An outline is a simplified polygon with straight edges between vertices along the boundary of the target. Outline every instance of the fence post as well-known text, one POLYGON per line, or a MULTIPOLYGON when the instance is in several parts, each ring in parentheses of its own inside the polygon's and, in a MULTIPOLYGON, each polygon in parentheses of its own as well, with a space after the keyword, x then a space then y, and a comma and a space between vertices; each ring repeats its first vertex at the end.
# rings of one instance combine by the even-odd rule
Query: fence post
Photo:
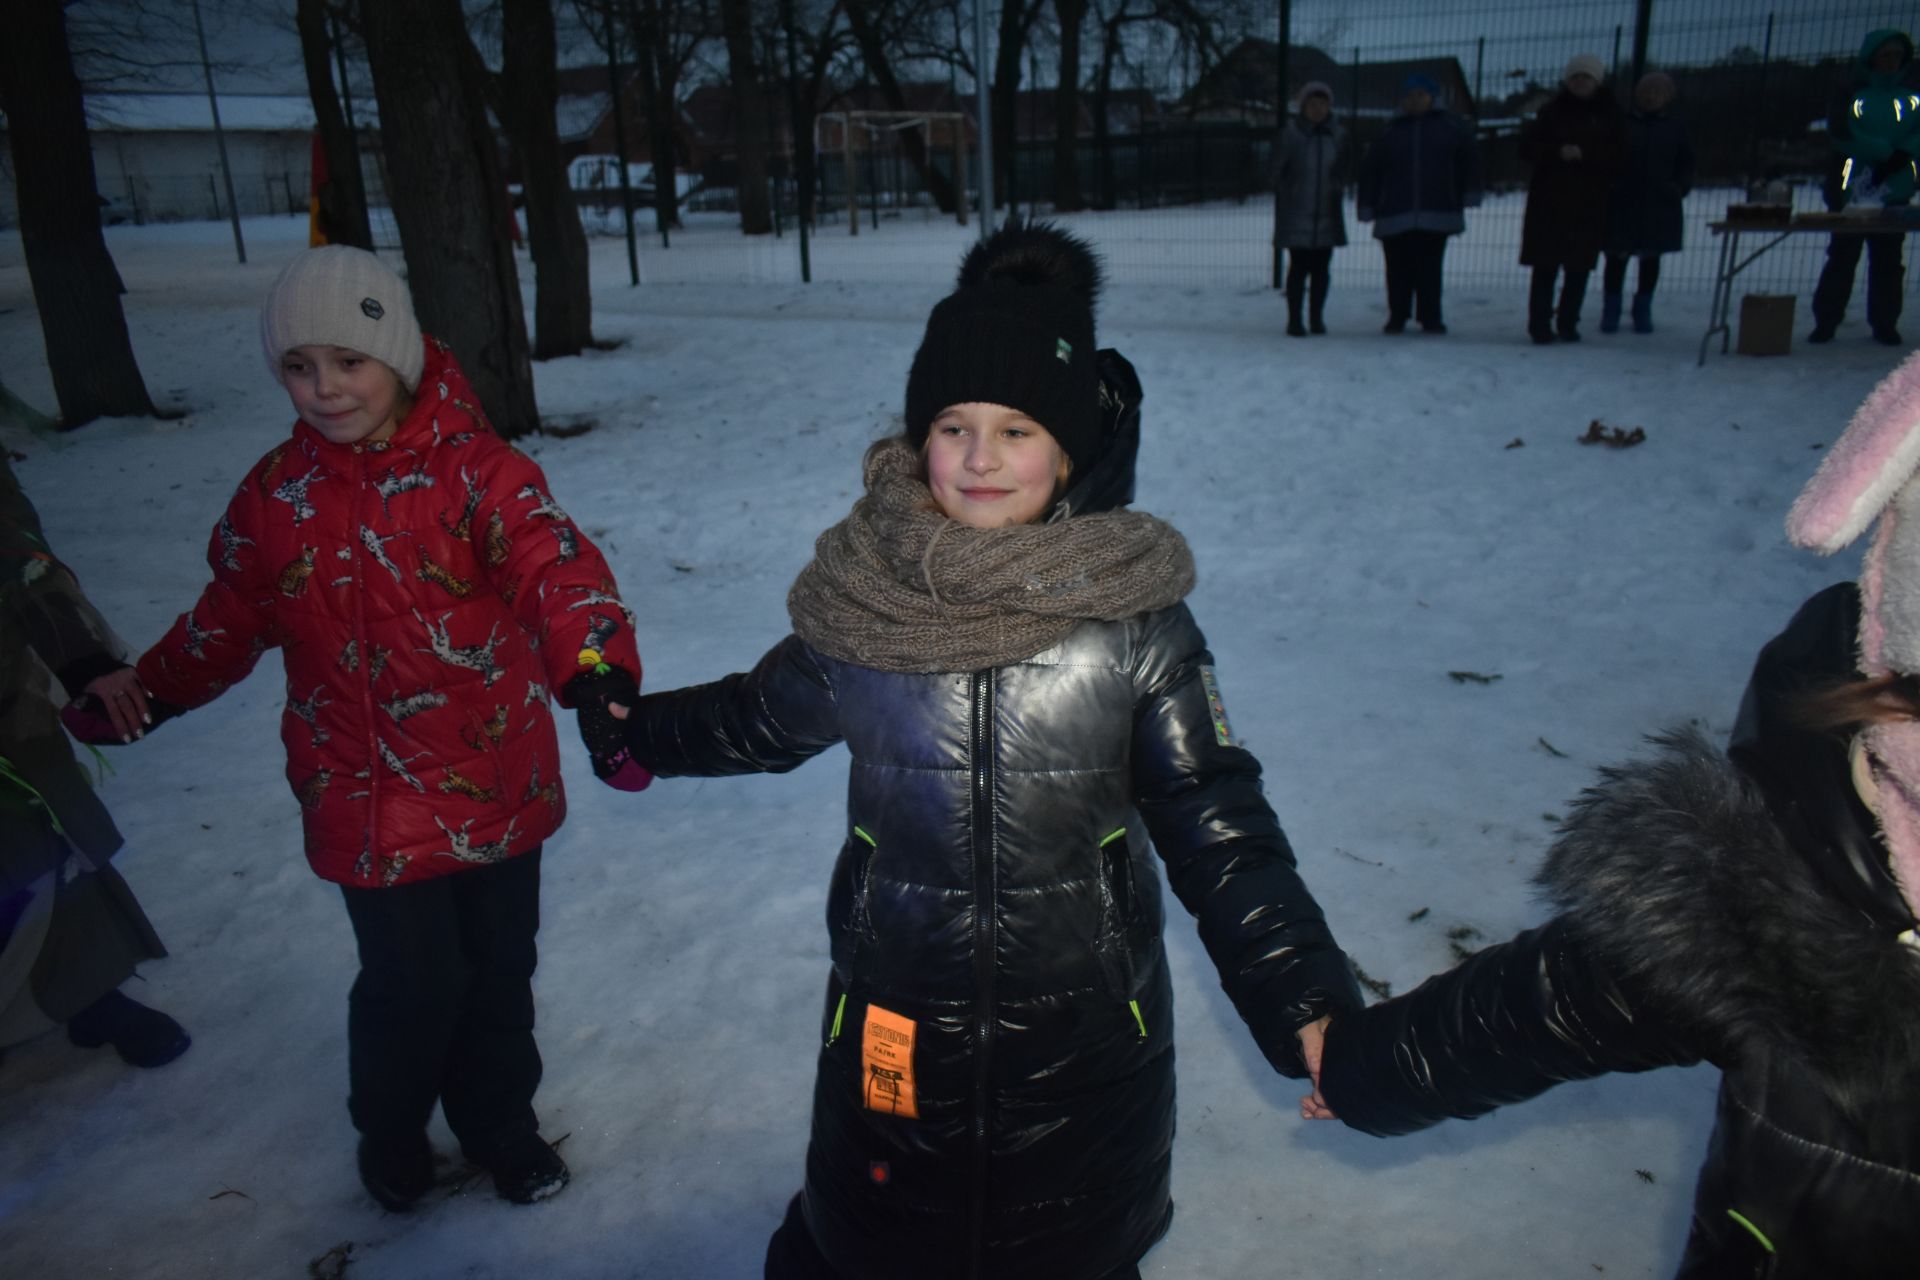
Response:
MULTIPOLYGON (((1286 127, 1289 102, 1289 73, 1291 0, 1279 0, 1275 106, 1275 127, 1269 161, 1269 173, 1276 173, 1283 131, 1286 127)), ((1273 226, 1271 253, 1271 289, 1282 288, 1282 249, 1280 241, 1283 196, 1279 183, 1274 181, 1273 226)))
POLYGON ((1636 27, 1632 55, 1632 83, 1636 85, 1646 69, 1653 0, 1638 0, 1636 11, 1636 27))

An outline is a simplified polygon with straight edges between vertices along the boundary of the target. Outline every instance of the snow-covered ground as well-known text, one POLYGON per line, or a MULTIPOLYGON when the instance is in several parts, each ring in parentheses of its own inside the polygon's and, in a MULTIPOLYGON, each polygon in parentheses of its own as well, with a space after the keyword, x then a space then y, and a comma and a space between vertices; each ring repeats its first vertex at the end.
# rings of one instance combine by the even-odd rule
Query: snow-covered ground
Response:
MULTIPOLYGON (((1135 360, 1148 393, 1139 501, 1186 531, 1202 567, 1192 604, 1215 649, 1235 728, 1267 765, 1270 794, 1344 943, 1367 974, 1402 991, 1450 962, 1452 943, 1497 940, 1541 917, 1526 883, 1569 796, 1651 729, 1692 718, 1724 734, 1755 649, 1806 594, 1855 570, 1789 549, 1780 530, 1786 507, 1860 398, 1895 359, 1852 322, 1835 344, 1776 360, 1694 359, 1705 295, 1662 295, 1661 332, 1537 350, 1523 342, 1521 290, 1452 290, 1449 337, 1382 337, 1379 288, 1337 287, 1324 339, 1280 337, 1282 302, 1271 291, 1131 282, 1123 270, 1101 310, 1100 337, 1135 360), (1575 443, 1595 418, 1649 437, 1624 451, 1575 443)), ((339 895, 305 869, 276 733, 282 692, 272 656, 243 687, 115 757, 104 793, 129 841, 119 864, 173 952, 131 990, 182 1019, 196 1043, 178 1063, 147 1074, 49 1035, 0 1059, 0 1272, 24 1276, 294 1277, 346 1257, 348 1277, 748 1277, 799 1178, 826 952, 821 909, 843 815, 844 752, 785 777, 661 783, 637 798, 599 787, 566 741, 573 816, 546 853, 539 1008, 547 1075, 537 1103, 576 1180, 549 1204, 510 1208, 479 1182, 402 1217, 381 1213, 358 1186, 346 1113, 344 1015, 354 949, 339 895)), ((543 410, 597 419, 589 435, 528 442, 560 499, 606 550, 639 617, 649 686, 663 689, 740 669, 783 634, 785 587, 857 489, 859 454, 900 405, 907 363, 961 244, 900 234, 897 252, 926 266, 920 283, 627 286, 624 244, 595 241, 596 332, 621 346, 536 369, 543 410)), ((1667 1276, 1677 1260, 1716 1080, 1708 1068, 1577 1084, 1507 1113, 1387 1143, 1294 1117, 1298 1085, 1272 1076, 1242 1031, 1178 907, 1168 929, 1177 973, 1182 1102, 1172 1231, 1143 1267, 1154 1280, 1270 1276, 1486 1278, 1667 1276)), ((68 436, 4 438, 60 552, 133 645, 150 644, 203 583, 205 537, 236 480, 292 420, 258 353, 256 302, 306 227, 284 218, 248 223, 249 265, 236 267, 224 223, 111 230, 135 345, 149 388, 183 418, 98 422, 68 436)), ((19 240, 0 237, 0 379, 31 403, 54 405, 19 240)))

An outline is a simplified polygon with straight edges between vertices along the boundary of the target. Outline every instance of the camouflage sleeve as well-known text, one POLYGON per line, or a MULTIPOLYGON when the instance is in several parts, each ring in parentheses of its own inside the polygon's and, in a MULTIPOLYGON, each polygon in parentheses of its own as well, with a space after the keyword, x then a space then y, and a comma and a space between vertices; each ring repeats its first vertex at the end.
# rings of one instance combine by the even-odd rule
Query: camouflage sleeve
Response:
POLYGON ((72 571, 55 556, 47 542, 38 515, 17 480, 4 454, 0 454, 0 609, 40 660, 59 677, 71 696, 93 679, 123 665, 123 647, 104 619, 86 597, 72 571))

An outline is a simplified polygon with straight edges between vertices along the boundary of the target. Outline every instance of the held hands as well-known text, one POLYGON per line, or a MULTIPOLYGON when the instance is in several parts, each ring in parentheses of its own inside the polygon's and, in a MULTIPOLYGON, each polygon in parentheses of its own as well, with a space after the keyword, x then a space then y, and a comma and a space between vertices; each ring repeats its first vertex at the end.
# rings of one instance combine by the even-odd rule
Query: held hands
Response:
POLYGON ((141 737, 154 722, 148 695, 141 685, 134 668, 127 666, 97 677, 86 685, 82 695, 61 709, 61 718, 70 733, 82 743, 129 743, 141 737))
POLYGON ((1300 1099, 1300 1114, 1304 1120, 1330 1120, 1338 1118, 1321 1093, 1321 1067, 1325 1034, 1330 1018, 1324 1017, 1301 1028, 1297 1033, 1313 1087, 1311 1095, 1300 1099))
POLYGON ((630 755, 623 723, 640 693, 632 676, 620 668, 609 666, 575 675, 564 689, 569 700, 575 703, 581 740, 588 750, 595 775, 608 785, 623 791, 642 791, 652 782, 652 774, 630 755))

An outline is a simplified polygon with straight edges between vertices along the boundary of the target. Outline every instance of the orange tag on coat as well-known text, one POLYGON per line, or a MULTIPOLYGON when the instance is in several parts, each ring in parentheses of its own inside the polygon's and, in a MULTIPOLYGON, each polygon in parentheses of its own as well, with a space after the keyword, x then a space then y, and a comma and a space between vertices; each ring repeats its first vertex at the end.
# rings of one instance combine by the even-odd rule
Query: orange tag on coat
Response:
POLYGON ((862 1051, 864 1064, 863 1105, 868 1109, 909 1118, 918 1118, 913 1070, 913 1053, 917 1027, 914 1021, 869 1003, 864 1026, 862 1051))

